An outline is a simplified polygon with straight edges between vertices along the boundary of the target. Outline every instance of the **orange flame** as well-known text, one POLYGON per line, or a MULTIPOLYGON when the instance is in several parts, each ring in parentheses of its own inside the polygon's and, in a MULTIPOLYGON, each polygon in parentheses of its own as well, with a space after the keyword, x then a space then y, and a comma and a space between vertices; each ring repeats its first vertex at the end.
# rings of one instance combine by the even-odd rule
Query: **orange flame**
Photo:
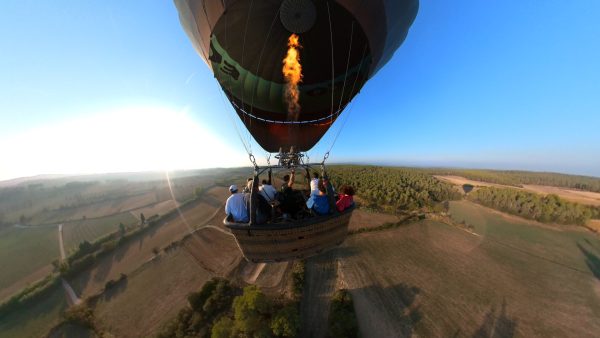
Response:
POLYGON ((303 47, 299 44, 299 36, 293 33, 288 40, 288 49, 287 54, 283 61, 283 66, 282 70, 286 83, 285 94, 285 98, 288 108, 288 120, 297 120, 297 118, 301 108, 299 102, 300 93, 299 92, 298 85, 302 80, 302 67, 300 63, 299 49, 303 47))

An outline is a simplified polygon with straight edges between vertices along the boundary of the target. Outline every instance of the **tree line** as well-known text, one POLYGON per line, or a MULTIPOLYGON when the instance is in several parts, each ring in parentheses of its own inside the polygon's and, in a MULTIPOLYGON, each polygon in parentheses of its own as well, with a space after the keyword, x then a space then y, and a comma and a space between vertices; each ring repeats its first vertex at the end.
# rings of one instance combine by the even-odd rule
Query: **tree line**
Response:
POLYGON ((486 187, 482 187, 470 193, 467 197, 470 200, 495 209, 515 215, 534 220, 546 223, 571 224, 576 224, 583 225, 592 218, 600 218, 600 208, 589 206, 567 201, 554 194, 544 196, 526 191, 508 188, 486 187))
POLYGON ((395 212, 420 209, 432 209, 445 201, 462 199, 461 195, 454 186, 448 183, 439 181, 423 170, 417 169, 368 166, 331 166, 329 172, 332 182, 336 188, 345 185, 350 185, 355 188, 357 196, 364 200, 369 208, 391 212, 395 212))

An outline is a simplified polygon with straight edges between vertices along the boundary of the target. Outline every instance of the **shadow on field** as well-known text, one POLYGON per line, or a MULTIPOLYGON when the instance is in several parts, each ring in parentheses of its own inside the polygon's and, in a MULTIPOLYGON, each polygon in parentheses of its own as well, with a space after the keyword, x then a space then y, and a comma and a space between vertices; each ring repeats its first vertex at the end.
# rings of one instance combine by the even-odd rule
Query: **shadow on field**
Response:
POLYGON ((371 313, 370 317, 372 321, 365 327, 364 322, 361 326, 361 330, 365 330, 371 332, 371 336, 375 333, 379 336, 412 337, 416 326, 421 320, 423 316, 419 304, 418 297, 421 291, 420 288, 402 283, 389 287, 373 286, 349 290, 353 297, 355 309, 358 317, 365 315, 365 312, 371 313))
POLYGON ((585 262, 595 277, 600 280, 600 258, 595 254, 581 245, 581 244, 577 243, 578 247, 585 257, 585 262))
POLYGON ((300 308, 302 325, 299 337, 325 337, 327 330, 327 319, 331 298, 336 288, 337 272, 337 264, 335 258, 339 253, 340 247, 326 253, 307 259, 305 267, 305 279, 300 308))
POLYGON ((328 257, 325 259, 334 259, 331 257, 335 257, 335 259, 342 259, 351 257, 357 255, 359 251, 354 247, 347 246, 345 245, 341 245, 329 251, 317 256, 317 258, 321 257, 328 257))
POLYGON ((514 337, 515 335, 518 322, 516 318, 509 317, 506 310, 506 301, 504 301, 499 314, 497 315, 497 311, 495 306, 492 306, 490 310, 486 314, 484 319, 478 330, 473 334, 472 338, 507 338, 514 337))
MULTIPOLYGON (((113 264, 113 260, 111 259, 100 259, 96 266, 95 272, 94 273, 94 277, 93 277, 95 282, 100 282, 104 281, 110 272, 113 264)), ((109 256, 106 257, 110 257, 110 254, 109 256)))

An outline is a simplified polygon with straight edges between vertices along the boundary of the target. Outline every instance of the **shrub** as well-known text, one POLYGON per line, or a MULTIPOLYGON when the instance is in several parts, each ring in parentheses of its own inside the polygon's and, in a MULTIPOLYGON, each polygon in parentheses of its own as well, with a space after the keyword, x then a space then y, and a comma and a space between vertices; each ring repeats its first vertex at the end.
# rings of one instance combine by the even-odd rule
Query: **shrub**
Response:
POLYGON ((341 289, 336 292, 333 297, 330 308, 328 336, 334 338, 358 337, 358 326, 351 295, 347 290, 341 289))

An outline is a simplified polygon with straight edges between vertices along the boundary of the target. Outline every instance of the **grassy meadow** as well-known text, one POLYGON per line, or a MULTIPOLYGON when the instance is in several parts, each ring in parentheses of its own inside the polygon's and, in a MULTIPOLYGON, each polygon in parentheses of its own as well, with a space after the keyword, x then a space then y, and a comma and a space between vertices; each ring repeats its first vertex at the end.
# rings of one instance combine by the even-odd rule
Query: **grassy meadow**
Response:
POLYGON ((338 283, 348 288, 352 293, 362 335, 366 337, 399 336, 469 336, 484 337, 496 335, 504 337, 597 337, 600 332, 600 324, 597 320, 600 316, 600 240, 594 234, 578 229, 555 229, 514 218, 508 218, 483 207, 466 202, 452 202, 450 207, 453 217, 474 227, 474 233, 439 222, 425 221, 414 223, 392 230, 354 235, 349 238, 336 254, 339 264, 337 272, 338 283))
POLYGON ((60 256, 58 240, 58 230, 56 226, 50 227, 40 227, 24 228, 12 227, 0 229, 0 302, 11 294, 18 291, 27 284, 43 278, 52 271, 51 262, 60 256))

